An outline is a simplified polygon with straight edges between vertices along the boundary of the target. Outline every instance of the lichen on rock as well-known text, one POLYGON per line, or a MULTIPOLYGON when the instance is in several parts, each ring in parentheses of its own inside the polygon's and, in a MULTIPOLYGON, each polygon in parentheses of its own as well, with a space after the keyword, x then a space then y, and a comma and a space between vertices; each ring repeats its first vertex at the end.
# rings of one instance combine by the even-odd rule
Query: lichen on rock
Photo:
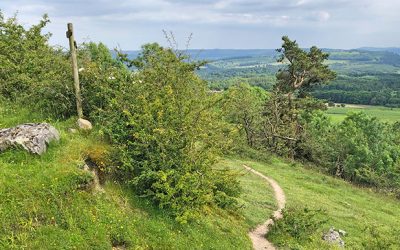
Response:
POLYGON ((12 147, 21 147, 26 150, 34 154, 40 155, 46 152, 47 146, 50 142, 54 140, 58 141, 60 137, 59 133, 56 128, 46 123, 25 123, 27 124, 22 124, 15 127, 3 129, 0 130, 0 152, 12 147))
POLYGON ((347 233, 346 232, 342 230, 338 230, 338 231, 333 227, 331 227, 328 232, 324 233, 322 237, 323 240, 331 244, 335 244, 340 247, 344 247, 345 244, 341 236, 343 236, 347 233))

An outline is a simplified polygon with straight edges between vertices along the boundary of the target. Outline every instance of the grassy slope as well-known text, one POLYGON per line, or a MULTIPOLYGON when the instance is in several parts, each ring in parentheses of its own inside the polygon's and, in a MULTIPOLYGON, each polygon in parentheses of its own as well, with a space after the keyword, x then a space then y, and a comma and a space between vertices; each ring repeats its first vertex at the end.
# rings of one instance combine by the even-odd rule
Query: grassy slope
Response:
MULTIPOLYGON (((292 207, 307 207, 317 209, 321 208, 327 211, 328 222, 325 227, 326 231, 331 225, 336 228, 343 229, 349 233, 345 238, 346 246, 360 250, 365 235, 364 230, 367 225, 383 225, 387 229, 400 227, 400 202, 394 199, 368 190, 355 187, 343 181, 318 173, 314 170, 309 170, 299 166, 294 166, 276 158, 272 157, 269 163, 262 163, 254 161, 233 159, 224 161, 227 166, 240 166, 245 163, 260 172, 275 179, 285 191, 287 198, 287 206, 292 207)), ((317 247, 325 247, 320 240, 321 232, 317 232, 314 237, 315 241, 304 247, 310 249, 314 249, 317 247)))
MULTIPOLYGON (((0 249, 18 249, 22 248, 37 249, 111 249, 111 246, 124 244, 133 249, 251 249, 251 243, 247 236, 248 229, 264 219, 274 206, 264 199, 264 194, 268 200, 272 200, 267 187, 253 176, 244 175, 240 178, 246 183, 242 199, 246 206, 244 209, 249 217, 255 215, 255 219, 243 219, 219 210, 211 209, 208 216, 201 217, 199 221, 184 225, 180 225, 165 212, 149 204, 136 196, 127 188, 117 183, 109 181, 104 186, 105 193, 93 193, 84 186, 92 177, 78 167, 83 165, 84 156, 95 146, 100 147, 102 143, 93 136, 80 134, 69 134, 66 129, 73 126, 73 121, 59 122, 52 122, 61 132, 61 141, 50 146, 48 152, 41 157, 31 155, 22 151, 11 150, 0 154, 0 249), (252 198, 259 199, 261 206, 256 201, 249 210, 247 206, 252 198), (266 192, 258 194, 254 191, 259 187, 265 188, 266 192)), ((40 121, 26 110, 13 110, 10 106, 0 105, 0 129, 24 122, 40 121)))
MULTIPOLYGON (((275 207, 273 195, 269 186, 261 179, 245 171, 241 165, 245 163, 278 181, 286 193, 289 206, 297 207, 308 206, 312 208, 322 208, 327 211, 329 221, 326 227, 332 225, 347 231, 348 235, 345 239, 347 245, 355 248, 360 247, 363 239, 363 230, 366 225, 377 224, 395 228, 400 227, 400 203, 396 200, 375 193, 366 189, 357 188, 345 182, 299 167, 295 167, 273 157, 266 163, 233 159, 222 160, 217 167, 228 167, 240 172, 243 189, 243 194, 240 199, 243 206, 244 220, 221 211, 211 210, 209 216, 187 225, 179 225, 167 213, 156 208, 136 196, 126 187, 110 181, 104 186, 105 193, 95 193, 85 190, 84 185, 90 177, 79 168, 86 153, 93 149, 93 145, 102 145, 94 136, 78 134, 68 134, 66 130, 74 124, 71 120, 64 122, 52 122, 62 133, 61 143, 51 145, 48 153, 41 157, 30 155, 22 151, 10 151, 0 154, 0 215, 0 248, 10 249, 24 247, 46 249, 72 248, 81 249, 110 249, 112 244, 123 243, 134 249, 156 248, 161 249, 248 249, 252 246, 246 235, 249 229, 264 221, 275 207)), ((14 110, 3 105, 0 109, 0 127, 7 127, 27 121, 39 121, 26 110, 14 110)), ((314 248, 322 243, 318 240, 305 247, 314 248)), ((315 239, 319 239, 321 233, 317 231, 315 239)))
POLYGON ((259 177, 245 170, 242 165, 228 159, 224 159, 217 165, 220 167, 226 167, 233 170, 238 172, 240 176, 241 185, 243 189, 243 193, 240 198, 239 201, 242 206, 242 211, 245 218, 246 222, 251 228, 255 228, 255 226, 266 221, 276 208, 277 205, 274 196, 272 188, 264 181, 259 177))
POLYGON ((328 108, 327 113, 332 119, 335 122, 339 122, 343 121, 347 114, 351 112, 363 112, 371 116, 377 117, 379 119, 383 121, 393 123, 400 120, 400 108, 390 108, 379 106, 373 106, 361 105, 359 106, 355 105, 351 105, 351 107, 336 107, 328 108))

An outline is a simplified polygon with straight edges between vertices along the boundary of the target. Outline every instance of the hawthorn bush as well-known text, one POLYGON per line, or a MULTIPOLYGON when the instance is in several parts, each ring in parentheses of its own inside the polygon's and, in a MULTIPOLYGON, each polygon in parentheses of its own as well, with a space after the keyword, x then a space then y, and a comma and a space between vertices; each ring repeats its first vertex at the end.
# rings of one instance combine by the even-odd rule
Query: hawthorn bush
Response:
POLYGON ((53 117, 67 117, 72 114, 74 102, 71 69, 67 54, 60 48, 52 47, 48 45, 48 40, 52 34, 42 34, 43 28, 50 22, 46 14, 41 21, 27 29, 20 25, 16 16, 6 19, 0 11, 0 95, 9 101, 16 102, 33 107, 38 111, 53 117))
POLYGON ((130 81, 120 85, 116 96, 103 111, 99 113, 104 132, 115 146, 115 152, 114 157, 119 165, 117 173, 130 183, 138 194, 148 197, 160 206, 172 209, 177 219, 182 222, 194 217, 206 207, 216 205, 233 208, 235 201, 230 198, 238 195, 238 184, 234 176, 230 175, 229 171, 219 171, 212 168, 217 159, 217 155, 228 148, 231 142, 228 135, 234 131, 222 122, 214 108, 215 102, 208 90, 207 84, 196 75, 195 70, 203 64, 189 62, 187 57, 167 48, 163 48, 157 44, 148 44, 143 46, 140 56, 134 60, 125 59, 128 65, 135 67, 135 73, 131 75, 130 81))

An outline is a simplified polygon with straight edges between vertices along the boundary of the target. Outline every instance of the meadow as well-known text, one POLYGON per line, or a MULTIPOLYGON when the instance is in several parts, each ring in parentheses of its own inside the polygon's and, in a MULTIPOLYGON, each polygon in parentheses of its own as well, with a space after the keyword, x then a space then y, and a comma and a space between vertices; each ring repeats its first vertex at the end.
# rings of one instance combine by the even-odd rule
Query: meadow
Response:
POLYGON ((376 117, 380 120, 386 122, 392 123, 400 121, 400 108, 392 108, 380 106, 358 105, 346 104, 346 107, 329 107, 326 113, 331 117, 332 121, 336 122, 340 122, 344 120, 347 114, 357 112, 363 112, 370 116, 376 117))

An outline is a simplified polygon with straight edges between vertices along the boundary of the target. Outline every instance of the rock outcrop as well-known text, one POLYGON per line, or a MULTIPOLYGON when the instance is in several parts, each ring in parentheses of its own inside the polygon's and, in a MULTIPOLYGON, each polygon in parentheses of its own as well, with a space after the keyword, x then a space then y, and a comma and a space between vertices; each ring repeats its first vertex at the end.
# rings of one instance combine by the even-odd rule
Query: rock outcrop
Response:
POLYGON ((345 244, 341 236, 345 236, 346 232, 342 230, 338 230, 338 231, 333 227, 331 227, 328 232, 324 233, 322 237, 323 240, 331 244, 334 244, 340 247, 344 247, 345 244))
POLYGON ((21 147, 26 150, 34 154, 40 155, 47 151, 47 146, 50 142, 54 140, 58 141, 60 137, 58 131, 54 127, 49 124, 45 123, 25 123, 12 128, 0 129, 0 152, 1 152, 11 147, 21 147))

